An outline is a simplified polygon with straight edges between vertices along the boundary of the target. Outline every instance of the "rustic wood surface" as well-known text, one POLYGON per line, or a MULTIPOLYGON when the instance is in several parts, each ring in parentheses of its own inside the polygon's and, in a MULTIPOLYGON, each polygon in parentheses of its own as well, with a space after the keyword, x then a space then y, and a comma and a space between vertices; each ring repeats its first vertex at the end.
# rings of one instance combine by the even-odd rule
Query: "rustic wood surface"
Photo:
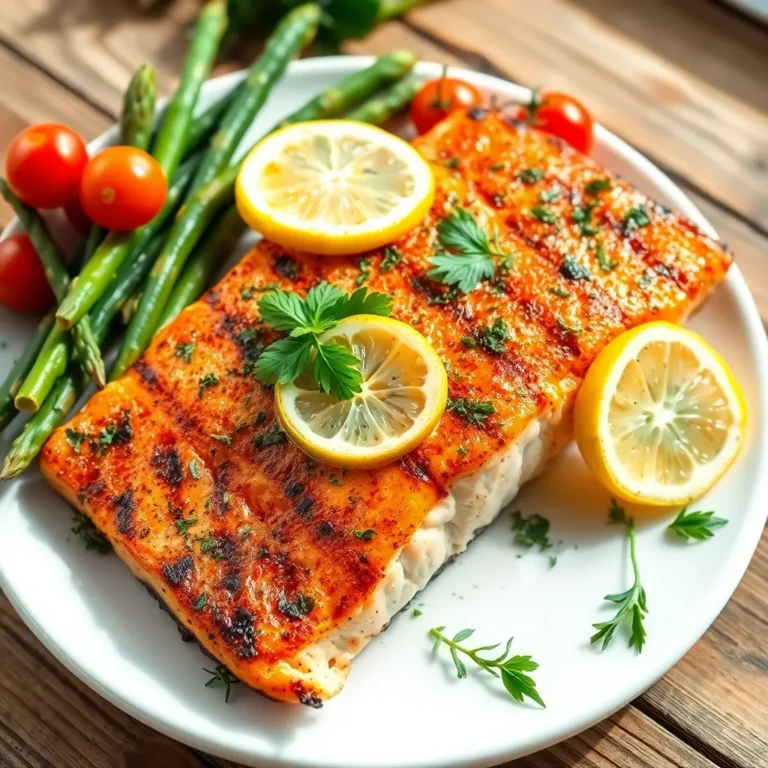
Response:
MULTIPOLYGON (((768 315, 768 30, 714 0, 536 0, 439 0, 347 47, 348 51, 378 53, 395 46, 412 48, 425 58, 474 68, 525 84, 561 88, 583 99, 601 122, 647 154, 688 192, 733 250, 766 322, 768 315)), ((719 618, 690 653, 651 689, 625 709, 586 732, 548 750, 513 763, 521 768, 587 768, 651 766, 655 768, 760 768, 768 763, 768 538, 766 533, 743 581, 719 618)), ((0 150, 25 123, 59 119, 92 139, 114 121, 129 74, 144 60, 157 64, 162 92, 172 89, 185 44, 185 25, 195 15, 196 0, 167 2, 162 13, 141 15, 133 0, 7 0, 0 15, 0 150)), ((0 767, 222 768, 232 765, 165 739, 113 707, 72 676, 37 641, 0 594, 0 767)), ((247 64, 248 53, 238 50, 219 66, 220 72, 247 64)), ((0 206, 0 225, 10 220, 9 208, 0 206)))

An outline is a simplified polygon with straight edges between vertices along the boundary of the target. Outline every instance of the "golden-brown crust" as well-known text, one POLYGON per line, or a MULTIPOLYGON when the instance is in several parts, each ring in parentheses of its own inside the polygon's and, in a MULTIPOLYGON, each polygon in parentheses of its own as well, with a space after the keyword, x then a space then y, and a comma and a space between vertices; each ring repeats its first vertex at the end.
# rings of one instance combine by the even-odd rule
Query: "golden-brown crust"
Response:
POLYGON ((347 471, 321 466, 277 435, 271 391, 250 377, 249 367, 271 335, 259 322, 257 301, 264 287, 275 283, 302 293, 323 278, 350 290, 361 273, 356 260, 292 253, 263 242, 206 295, 157 336, 140 362, 122 379, 104 389, 64 428, 58 429, 44 449, 42 467, 53 486, 82 509, 109 538, 136 575, 152 587, 203 646, 243 681, 276 699, 313 703, 333 693, 294 667, 298 654, 359 610, 370 597, 390 563, 457 477, 475 471, 510 443, 578 381, 601 348, 624 329, 652 319, 679 320, 723 278, 731 260, 721 247, 684 219, 657 206, 589 160, 541 133, 518 129, 492 114, 480 120, 457 114, 415 144, 434 165, 439 193, 427 222, 396 244, 404 258, 394 269, 382 270, 382 253, 367 254, 370 288, 395 295, 395 316, 412 324, 429 339, 449 368, 450 396, 492 402, 497 412, 480 428, 447 411, 434 435, 404 459, 378 470, 347 471), (453 301, 442 301, 447 288, 426 278, 436 241, 435 224, 458 202, 472 210, 488 231, 497 231, 499 250, 512 254, 511 266, 497 280, 453 301), (499 316, 510 326, 510 338, 501 354, 466 343, 499 316), (629 231, 624 222, 628 210, 645 204, 651 224, 629 231), (586 235, 572 214, 594 201, 589 223, 600 230, 586 235), (597 195, 586 191, 588 182, 608 177, 612 188, 597 195), (562 264, 566 255, 589 271, 577 279, 562 264), (89 435, 77 453, 67 439, 67 429, 89 435), (530 213, 538 205, 555 215, 557 224, 542 222, 530 213), (368 541, 353 534, 370 527, 377 535, 368 541), (527 169, 542 169, 543 178, 522 174, 527 169), (183 345, 195 344, 187 362, 183 345), (542 191, 558 199, 542 202, 542 191))

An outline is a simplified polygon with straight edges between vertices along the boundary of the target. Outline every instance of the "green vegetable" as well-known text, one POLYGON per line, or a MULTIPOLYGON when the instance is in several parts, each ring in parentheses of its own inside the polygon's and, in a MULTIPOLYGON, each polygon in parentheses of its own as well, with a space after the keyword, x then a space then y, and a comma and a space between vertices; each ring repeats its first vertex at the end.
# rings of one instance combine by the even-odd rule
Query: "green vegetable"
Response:
MULTIPOLYGON (((309 102, 300 110, 291 117, 291 122, 302 122, 314 119, 315 114, 339 115, 351 104, 364 98, 373 90, 378 90, 402 78, 412 70, 417 60, 416 54, 403 50, 395 50, 377 59, 371 67, 358 72, 342 81, 339 86, 328 89, 309 102)), ((347 119, 371 122, 373 120, 362 120, 352 112, 347 119)), ((413 98, 414 92, 407 103, 413 98)), ((377 116, 376 122, 381 122, 377 116)))
POLYGON ((526 518, 521 514, 519 510, 515 510, 512 514, 512 529, 515 534, 514 543, 529 549, 534 546, 538 546, 540 551, 544 551, 552 547, 551 542, 548 537, 550 525, 549 521, 545 518, 537 514, 533 514, 526 518))
POLYGON ((73 275, 79 274, 84 264, 88 263, 101 243, 107 235, 107 231, 105 228, 92 224, 87 236, 84 238, 70 259, 67 265, 68 271, 73 275))
POLYGON ((204 112, 193 118, 187 139, 184 156, 186 158, 204 148, 218 129, 222 119, 239 92, 243 84, 240 84, 210 106, 204 112))
POLYGON ((68 332, 55 325, 49 333, 33 365, 18 391, 15 400, 15 405, 18 410, 33 413, 38 410, 58 378, 65 372, 71 355, 71 342, 68 332))
POLYGON ((291 11, 280 23, 268 39, 263 52, 252 66, 245 81, 222 118, 219 129, 213 137, 192 183, 192 192, 208 184, 227 166, 245 133, 249 129, 276 82, 283 74, 289 62, 315 38, 320 20, 321 10, 317 4, 308 3, 291 11))
POLYGON ((635 230, 650 225, 651 220, 645 205, 641 204, 640 206, 631 208, 627 213, 624 219, 624 233, 627 234, 635 230))
POLYGON ((552 225, 558 224, 558 217, 548 209, 542 206, 535 206, 530 209, 531 215, 544 223, 552 225))
POLYGON ((257 360, 253 372, 256 378, 266 384, 289 384, 306 371, 310 371, 321 390, 340 400, 345 400, 362 391, 362 375, 360 369, 361 361, 342 345, 322 343, 318 337, 347 317, 359 314, 390 315, 393 303, 389 296, 376 292, 368 293, 366 288, 361 288, 351 294, 346 294, 338 288, 326 282, 311 288, 304 299, 293 293, 276 289, 267 293, 258 302, 262 320, 274 330, 289 332, 288 336, 270 345, 257 360))
POLYGON ((576 207, 571 214, 571 219, 579 225, 581 235, 592 235, 597 233, 600 228, 592 224, 592 217, 594 210, 599 203, 599 200, 595 200, 584 206, 576 207))
POLYGON ((170 297, 163 310, 159 327, 162 327, 175 318, 183 308, 196 301, 211 282, 221 262, 222 254, 229 254, 246 228, 235 207, 231 206, 217 220, 204 240, 193 253, 176 283, 170 297))
POLYGON ((354 530, 352 535, 356 538, 367 541, 375 537, 376 533, 375 529, 370 529, 358 530, 354 530))
MULTIPOLYGON (((231 693, 231 686, 239 682, 223 665, 219 664, 212 670, 203 668, 205 672, 212 676, 205 684, 205 688, 215 684, 222 684, 225 688, 225 703, 228 703, 231 693)), ((204 604, 203 602, 198 609, 202 596, 197 602, 195 606, 197 610, 201 609, 207 602, 207 596, 204 604)))
POLYGON ((606 595, 604 599, 617 604, 619 608, 615 616, 608 621, 592 624, 598 631, 589 638, 591 643, 602 642, 602 650, 606 649, 613 639, 616 629, 630 620, 631 630, 629 646, 634 648, 640 653, 646 640, 646 632, 643 622, 648 610, 645 590, 642 586, 636 555, 635 534, 635 526, 633 518, 627 516, 624 509, 613 499, 609 518, 610 524, 619 524, 625 526, 629 540, 630 556, 634 577, 634 583, 628 590, 622 593, 606 595))
POLYGON ((53 313, 51 312, 42 319, 30 341, 21 355, 11 367, 5 379, 0 387, 0 432, 11 422, 17 413, 14 399, 38 356, 53 326, 53 313))
POLYGON ((483 327, 478 338, 478 344, 488 351, 498 355, 503 354, 506 349, 505 343, 509 338, 509 327, 503 319, 499 316, 492 325, 483 327))
POLYGON ((120 143, 147 150, 150 144, 153 128, 156 97, 156 77, 154 68, 149 65, 142 65, 135 73, 125 93, 120 124, 120 143))
MULTIPOLYGON (((238 163, 223 171, 211 182, 193 194, 175 222, 164 251, 153 270, 137 310, 132 318, 116 360, 110 372, 110 378, 115 378, 123 374, 143 352, 160 324, 163 308, 190 252, 210 221, 221 208, 233 202, 235 181, 242 163, 238 163)), ((331 88, 338 95, 333 101, 335 108, 345 109, 363 98, 366 88, 379 82, 375 64, 361 72, 355 73, 331 88)), ((321 111, 308 115, 307 109, 303 107, 278 124, 282 126, 296 122, 299 115, 318 119, 330 116, 321 111)))
POLYGON ((612 189, 612 184, 608 178, 596 178, 588 183, 586 186, 586 192, 593 195, 597 195, 602 191, 606 191, 612 189))
MULTIPOLYGON (((10 189, 5 180, 0 179, 0 192, 13 208, 32 242, 43 264, 47 279, 58 302, 63 301, 69 282, 69 275, 64 265, 62 256, 57 246, 52 239, 40 215, 21 201, 10 189)), ((82 365, 92 380, 100 387, 104 385, 104 366, 98 346, 94 339, 90 325, 87 321, 72 329, 72 339, 74 347, 82 365)))
POLYGON ((417 80, 404 80, 393 85, 377 96, 371 99, 347 114, 347 119, 380 125, 384 124, 409 106, 411 102, 422 86, 422 82, 417 80))
POLYGON ((510 258, 509 254, 500 253, 498 243, 492 249, 487 236, 470 211, 459 207, 454 209, 437 224, 438 240, 443 250, 429 260, 434 266, 427 274, 432 279, 450 285, 456 285, 459 290, 466 293, 475 289, 481 281, 493 279, 496 273, 496 265, 494 258, 510 258))
POLYGON ((712 537, 717 529, 727 525, 728 520, 714 516, 714 511, 705 512, 697 511, 688 513, 685 507, 680 512, 675 520, 667 528, 685 541, 695 540, 703 541, 712 537))
POLYGON ((527 168, 517 173, 517 176, 524 184, 533 184, 543 179, 544 175, 544 170, 540 168, 527 168))
POLYGON ((483 427, 486 419, 497 411, 494 406, 490 401, 480 401, 463 398, 456 399, 448 398, 446 409, 473 426, 483 427))
POLYGON ((504 652, 495 658, 488 658, 479 654, 497 649, 500 644, 478 647, 471 650, 459 644, 474 634, 475 629, 463 629, 450 638, 443 633, 444 626, 431 629, 429 633, 434 640, 434 650, 437 651, 442 643, 449 648, 459 679, 466 679, 467 669, 459 654, 463 654, 479 667, 496 677, 500 677, 503 685, 512 698, 519 702, 523 702, 526 696, 545 709, 545 704, 537 690, 535 681, 526 673, 535 671, 539 665, 529 656, 509 656, 513 638, 508 639, 504 652))
POLYGON ((219 44, 227 25, 226 6, 224 0, 210 0, 204 7, 199 15, 193 39, 184 63, 178 88, 164 113, 157 135, 152 145, 151 153, 159 163, 168 179, 172 176, 186 150, 193 119, 193 113, 202 84, 208 78, 218 50, 219 44))

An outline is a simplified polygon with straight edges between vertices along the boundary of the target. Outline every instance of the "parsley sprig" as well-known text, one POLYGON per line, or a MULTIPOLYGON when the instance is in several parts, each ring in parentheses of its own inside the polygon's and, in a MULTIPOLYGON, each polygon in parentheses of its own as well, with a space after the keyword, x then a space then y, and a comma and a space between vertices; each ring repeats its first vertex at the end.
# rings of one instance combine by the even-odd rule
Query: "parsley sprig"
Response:
POLYGON ((728 520, 714 516, 714 511, 703 512, 699 511, 687 512, 687 508, 683 508, 675 519, 667 528, 685 541, 694 540, 703 541, 712 537, 716 530, 726 525, 728 520))
POLYGON ((635 535, 635 526, 633 518, 626 515, 625 510, 613 499, 609 517, 609 524, 620 524, 625 526, 629 541, 630 555, 634 577, 634 583, 629 589, 622 593, 606 595, 604 599, 617 604, 619 608, 615 616, 608 621, 592 624, 598 631, 589 638, 591 643, 602 642, 602 650, 606 649, 613 639, 616 629, 629 620, 631 624, 629 647, 633 647, 640 653, 646 641, 646 632, 643 622, 648 611, 646 594, 641 582, 636 554, 635 535))
POLYGON ((467 293, 473 290, 484 280, 491 280, 495 277, 497 266, 495 258, 509 259, 512 255, 500 252, 497 237, 494 236, 493 248, 486 233, 469 210, 458 207, 437 224, 438 240, 441 250, 430 259, 433 267, 428 274, 429 278, 456 287, 462 292, 467 293))
POLYGON ((529 656, 509 656, 513 638, 508 639, 504 652, 496 658, 485 658, 481 653, 495 650, 500 644, 485 646, 469 649, 459 644, 474 634, 474 629, 463 629, 450 638, 443 633, 444 625, 430 630, 430 635, 434 640, 435 652, 443 643, 449 648, 459 679, 467 678, 467 669, 459 654, 463 654, 479 667, 495 677, 500 678, 506 690, 515 701, 522 702, 526 696, 545 708, 545 704, 537 690, 535 681, 525 673, 535 671, 539 665, 529 656))
POLYGON ((306 371, 310 372, 322 391, 340 400, 346 400, 361 391, 362 377, 359 359, 343 345, 324 343, 319 340, 320 335, 336 326, 342 319, 359 314, 388 316, 392 308, 391 296, 376 292, 368 292, 364 286, 349 295, 327 282, 311 288, 304 299, 289 291, 273 290, 263 296, 258 303, 261 319, 275 331, 287 332, 288 336, 273 343, 264 351, 254 365, 254 376, 264 384, 290 383, 306 371))
POLYGON ((210 679, 205 683, 205 687, 209 687, 216 684, 222 684, 225 688, 225 703, 228 703, 230 698, 232 685, 239 682, 223 665, 219 664, 212 670, 203 667, 205 672, 211 675, 210 679))

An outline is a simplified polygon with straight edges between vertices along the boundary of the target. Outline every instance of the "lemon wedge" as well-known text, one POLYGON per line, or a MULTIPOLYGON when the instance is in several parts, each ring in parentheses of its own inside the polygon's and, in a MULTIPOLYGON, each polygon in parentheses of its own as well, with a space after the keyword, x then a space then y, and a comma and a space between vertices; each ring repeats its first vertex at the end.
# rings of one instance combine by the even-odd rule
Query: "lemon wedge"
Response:
POLYGON ((743 443, 747 416, 745 399, 727 364, 698 334, 666 322, 652 322, 625 333, 612 341, 598 356, 588 371, 576 400, 574 425, 576 438, 581 454, 602 485, 614 495, 626 501, 659 506, 683 505, 702 495, 723 475, 735 459, 743 443))
POLYGON ((353 121, 333 120, 301 123, 288 126, 266 137, 247 156, 236 181, 236 203, 241 216, 248 225, 269 239, 283 246, 328 255, 355 254, 380 247, 395 240, 418 225, 426 216, 434 200, 435 184, 430 166, 409 143, 375 126, 353 121))
POLYGON ((291 384, 275 386, 276 414, 289 437, 310 456, 330 465, 354 468, 369 468, 384 465, 411 451, 427 438, 439 422, 447 401, 447 377, 444 365, 427 339, 409 325, 399 321, 372 315, 357 315, 346 319, 319 338, 321 342, 345 345, 360 361, 363 380, 362 391, 348 400, 339 400, 320 391, 313 378, 306 373, 291 384))

